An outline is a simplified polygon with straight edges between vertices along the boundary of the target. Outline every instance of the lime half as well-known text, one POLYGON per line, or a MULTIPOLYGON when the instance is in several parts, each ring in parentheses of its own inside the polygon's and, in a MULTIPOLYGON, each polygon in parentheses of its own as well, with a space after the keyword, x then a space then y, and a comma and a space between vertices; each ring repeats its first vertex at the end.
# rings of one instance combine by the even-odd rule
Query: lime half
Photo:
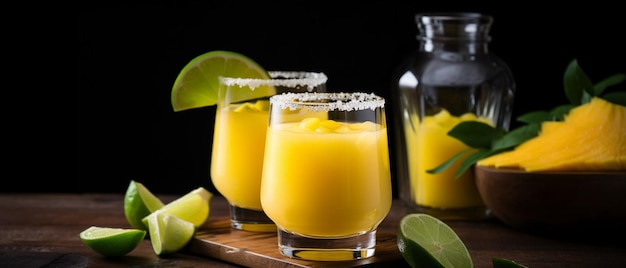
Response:
POLYGON ((403 257, 411 267, 443 267, 447 268, 456 267, 462 267, 466 268, 473 267, 473 263, 470 255, 466 247, 462 241, 458 236, 448 225, 436 218, 427 214, 417 213, 413 213, 403 217, 400 222, 397 237, 397 244, 400 252, 403 257))
POLYGON ((94 251, 100 253, 101 255, 113 257, 121 256, 125 255, 135 249, 144 238, 146 234, 146 230, 132 229, 114 228, 91 226, 79 234, 81 241, 94 251))
MULTIPOLYGON (((269 79, 269 74, 257 63, 248 57, 236 52, 216 50, 200 55, 193 59, 183 67, 174 83, 171 94, 171 100, 174 111, 181 111, 196 108, 215 105, 218 101, 219 85, 219 76, 246 78, 269 79)), ((259 96, 269 96, 266 92, 258 91, 259 96)))

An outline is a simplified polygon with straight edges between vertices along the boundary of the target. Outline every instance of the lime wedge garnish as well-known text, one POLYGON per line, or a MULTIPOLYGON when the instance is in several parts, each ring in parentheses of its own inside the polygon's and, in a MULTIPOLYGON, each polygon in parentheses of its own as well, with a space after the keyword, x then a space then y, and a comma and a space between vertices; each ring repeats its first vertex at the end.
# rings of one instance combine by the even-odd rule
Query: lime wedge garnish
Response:
POLYGON ((132 229, 114 228, 91 226, 79 234, 81 241, 94 251, 102 255, 111 257, 122 256, 135 249, 144 238, 146 234, 146 230, 132 229))
POLYGON ((147 227, 142 223, 142 219, 151 213, 164 206, 163 202, 153 194, 141 183, 131 180, 126 192, 124 200, 124 208, 125 216, 130 225, 138 229, 147 230, 147 227))
POLYGON ((446 224, 440 220, 427 214, 417 213, 404 215, 399 224, 397 244, 400 252, 403 257, 411 267, 443 267, 447 268, 456 267, 464 267, 469 268, 473 267, 473 263, 470 254, 463 242, 453 230, 446 224))
POLYGON ((157 211, 146 217, 146 225, 148 226, 151 243, 154 251, 157 255, 169 254, 181 250, 193 238, 196 229, 192 223, 170 214, 161 211, 157 211))
MULTIPOLYGON (((218 77, 221 76, 247 78, 270 79, 269 74, 257 63, 248 57, 235 52, 218 50, 209 52, 196 57, 186 64, 179 74, 174 83, 171 94, 171 100, 174 111, 181 111, 196 108, 215 105, 218 101, 219 84, 218 77)), ((265 92, 255 90, 254 94, 258 94, 261 97, 271 95, 265 92)))

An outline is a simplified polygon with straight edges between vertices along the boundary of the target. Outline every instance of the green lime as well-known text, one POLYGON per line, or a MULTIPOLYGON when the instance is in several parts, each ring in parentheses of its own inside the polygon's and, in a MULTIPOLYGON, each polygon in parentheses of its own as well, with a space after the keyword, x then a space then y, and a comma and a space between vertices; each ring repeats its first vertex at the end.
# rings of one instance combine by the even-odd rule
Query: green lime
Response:
POLYGON ((496 268, 528 268, 528 267, 517 263, 511 260, 506 259, 502 258, 494 257, 492 260, 493 267, 496 268))
POLYGON ((173 215, 160 211, 158 211, 151 214, 145 218, 145 222, 148 227, 151 242, 154 252, 158 255, 168 254, 176 252, 182 249, 193 238, 196 229, 193 223, 187 221, 173 215))
POLYGON ((446 267, 444 268, 459 267, 468 268, 473 267, 473 263, 470 254, 463 242, 453 230, 446 224, 440 220, 427 214, 416 213, 406 215, 400 220, 397 238, 397 244, 400 252, 403 257, 411 267, 446 267))
MULTIPOLYGON (((210 200, 213 195, 209 191, 202 187, 199 187, 165 205, 161 208, 153 212, 152 214, 157 213, 170 214, 193 224, 196 229, 206 222, 210 214, 210 200)), ((147 223, 149 215, 142 219, 143 224, 148 225, 147 223)))
POLYGON ((153 194, 141 183, 131 180, 126 192, 124 200, 124 211, 127 220, 133 228, 147 230, 147 227, 142 223, 142 219, 151 213, 164 206, 163 202, 153 194))
MULTIPOLYGON (((258 63, 246 56, 235 52, 216 50, 198 56, 185 65, 179 74, 174 83, 171 94, 171 100, 174 111, 179 111, 214 105, 218 102, 219 82, 218 76, 247 78, 270 79, 269 75, 258 63)), ((259 90, 246 90, 245 94, 249 94, 260 97, 272 95, 266 91, 275 91, 274 88, 257 89, 259 90)), ((252 100, 257 97, 251 97, 252 100)))
POLYGON ((146 230, 134 229, 113 228, 92 226, 78 234, 83 243, 96 252, 102 255, 113 257, 125 255, 135 249, 144 238, 146 234, 146 230))

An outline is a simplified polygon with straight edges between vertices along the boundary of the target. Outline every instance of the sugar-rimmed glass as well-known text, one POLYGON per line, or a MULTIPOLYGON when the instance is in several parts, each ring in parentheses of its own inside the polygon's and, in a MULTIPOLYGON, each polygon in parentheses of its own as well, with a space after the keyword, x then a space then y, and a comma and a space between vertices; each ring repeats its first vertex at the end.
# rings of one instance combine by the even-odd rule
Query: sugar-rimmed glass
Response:
POLYGON ((373 94, 356 93, 288 93, 270 97, 270 118, 266 141, 261 192, 261 200, 264 211, 274 222, 278 228, 278 244, 281 254, 294 258, 329 261, 362 259, 373 256, 375 252, 377 227, 390 211, 392 198, 384 99, 373 94))
POLYGON ((325 92, 327 78, 324 73, 295 71, 269 71, 271 79, 257 79, 234 77, 219 77, 219 98, 216 115, 213 142, 210 174, 213 185, 229 202, 232 228, 241 230, 263 232, 276 232, 275 224, 264 214, 259 198, 265 138, 269 114, 269 98, 276 93, 293 92, 325 92), (255 90, 269 93, 265 94, 249 94, 255 90))

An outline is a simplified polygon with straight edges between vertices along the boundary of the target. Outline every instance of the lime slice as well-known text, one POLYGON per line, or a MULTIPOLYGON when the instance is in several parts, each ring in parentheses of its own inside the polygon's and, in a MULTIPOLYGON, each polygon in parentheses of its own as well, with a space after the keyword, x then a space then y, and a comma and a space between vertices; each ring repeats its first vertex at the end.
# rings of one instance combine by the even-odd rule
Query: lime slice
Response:
POLYGON ((125 255, 135 249, 144 238, 146 234, 146 230, 134 229, 113 228, 92 226, 78 234, 83 243, 96 252, 102 255, 113 257, 125 255))
POLYGON ((181 250, 193 237, 196 229, 193 223, 189 222, 170 214, 161 211, 157 211, 146 217, 146 225, 148 226, 151 243, 154 251, 157 255, 169 254, 181 250))
MULTIPOLYGON (((241 54, 234 52, 217 50, 209 52, 196 57, 186 64, 179 74, 174 83, 171 94, 171 100, 174 111, 178 111, 214 105, 218 103, 218 92, 219 84, 218 77, 222 76, 246 78, 251 78, 270 79, 269 75, 261 66, 251 59, 241 54)), ((260 97, 272 95, 266 91, 276 89, 272 88, 264 88, 264 90, 247 90, 251 93, 260 97)))
POLYGON ((528 268, 528 267, 517 263, 511 260, 506 259, 502 258, 494 257, 492 260, 493 267, 496 268, 528 268))
POLYGON ((399 224, 397 244, 402 256, 411 267, 473 267, 473 263, 470 254, 462 241, 452 229, 448 225, 436 218, 427 214, 417 213, 404 215, 399 224))
MULTIPOLYGON (((167 204, 161 208, 153 212, 152 214, 159 212, 160 213, 170 214, 193 224, 195 228, 198 228, 205 223, 209 216, 210 212, 210 200, 213 195, 209 191, 202 187, 200 187, 167 204)), ((149 215, 142 219, 143 224, 148 226, 147 222, 149 215)))
POLYGON ((142 223, 142 219, 151 213, 164 206, 163 202, 153 194, 141 183, 131 180, 126 192, 124 200, 124 211, 127 220, 133 228, 147 230, 147 227, 142 223))

